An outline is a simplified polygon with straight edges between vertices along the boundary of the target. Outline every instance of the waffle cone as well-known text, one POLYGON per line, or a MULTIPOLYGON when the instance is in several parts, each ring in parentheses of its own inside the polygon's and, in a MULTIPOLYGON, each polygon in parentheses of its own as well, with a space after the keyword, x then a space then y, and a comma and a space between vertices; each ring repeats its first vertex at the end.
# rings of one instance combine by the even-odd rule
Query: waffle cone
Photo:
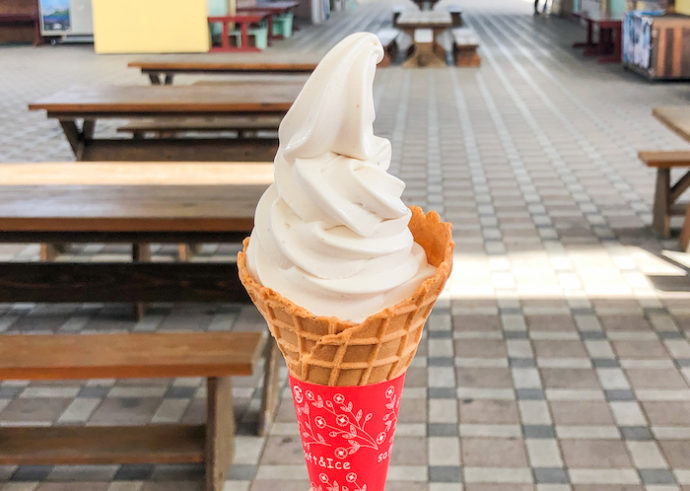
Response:
POLYGON ((412 215, 409 226, 415 241, 425 250, 429 264, 437 268, 434 274, 421 283, 412 295, 393 306, 370 316, 361 323, 343 321, 335 317, 316 316, 255 280, 246 268, 246 253, 250 238, 244 240, 244 250, 237 255, 239 275, 253 302, 264 318, 284 357, 291 375, 297 379, 316 384, 335 386, 367 385, 394 379, 406 371, 416 353, 425 322, 451 271, 453 254, 452 228, 449 223, 441 222, 438 213, 431 211, 425 216, 420 208, 411 206, 412 215))

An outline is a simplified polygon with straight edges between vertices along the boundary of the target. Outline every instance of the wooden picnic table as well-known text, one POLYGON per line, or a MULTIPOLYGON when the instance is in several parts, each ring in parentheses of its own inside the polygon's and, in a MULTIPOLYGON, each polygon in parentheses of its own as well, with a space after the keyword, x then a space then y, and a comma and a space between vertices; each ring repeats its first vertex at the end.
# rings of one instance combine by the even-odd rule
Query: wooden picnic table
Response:
POLYGON ((620 63, 622 50, 622 19, 584 12, 582 13, 573 13, 574 16, 584 20, 587 24, 587 37, 585 42, 577 42, 572 45, 576 48, 584 48, 584 55, 598 56, 598 63, 620 63), (598 40, 594 43, 594 26, 598 26, 598 40))
MULTIPOLYGON (((690 106, 673 106, 655 107, 652 112, 653 116, 668 128, 681 137, 690 143, 690 106)), ((685 251, 690 250, 690 203, 688 203, 685 215, 684 223, 681 232, 680 239, 681 249, 685 251)), ((676 182, 679 183, 678 193, 682 192, 690 186, 690 169, 676 182)))
POLYGON ((429 66, 441 67, 446 66, 445 57, 445 52, 441 46, 437 42, 438 35, 452 26, 452 19, 450 13, 444 10, 418 11, 409 9, 403 12, 397 19, 397 26, 408 34, 415 41, 413 55, 405 62, 404 66, 408 67, 429 66), (432 32, 432 38, 430 43, 426 42, 420 43, 416 38, 415 31, 419 29, 430 29, 432 32), (426 48, 430 44, 432 49, 426 48))
POLYGON ((668 128, 681 137, 690 143, 690 106, 664 106, 653 108, 652 113, 655 118, 661 122, 668 128))
POLYGON ((292 10, 300 3, 296 1, 276 1, 274 2, 259 2, 253 5, 243 6, 238 6, 235 11, 240 14, 248 12, 264 12, 268 14, 266 18, 268 31, 268 44, 271 45, 271 39, 283 38, 282 37, 273 35, 273 15, 279 15, 292 10))
POLYGON ((263 114, 284 115, 302 88, 303 81, 250 80, 208 85, 168 86, 90 86, 65 89, 29 105, 29 110, 46 110, 48 117, 58 120, 77 160, 84 161, 110 160, 123 161, 139 160, 228 161, 244 160, 261 161, 272 160, 277 149, 277 139, 208 138, 186 137, 139 139, 116 139, 94 138, 94 132, 97 120, 104 118, 120 118, 124 119, 161 117, 220 116, 234 114, 246 115, 263 114))
POLYGON ((220 23, 222 28, 221 33, 221 46, 211 46, 210 52, 260 52, 261 50, 257 47, 253 47, 249 45, 249 25, 258 23, 267 18, 270 23, 270 13, 265 11, 252 9, 239 12, 234 15, 218 16, 210 16, 207 18, 209 23, 220 23), (230 31, 229 24, 239 25, 241 44, 240 46, 231 46, 229 38, 230 31))
POLYGON ((428 10, 434 6, 439 0, 413 0, 414 3, 422 10, 428 10))
MULTIPOLYGON (((0 242, 44 242, 59 239, 63 242, 179 242, 182 238, 186 241, 235 242, 247 235, 253 227, 253 216, 258 199, 273 179, 273 167, 269 163, 145 162, 112 163, 95 162, 90 164, 71 163, 3 164, 0 168, 0 242)), ((237 278, 225 278, 239 285, 237 278)))
MULTIPOLYGON (((273 180, 273 167, 270 163, 146 162, 111 163, 72 163, 9 163, 0 165, 0 243, 35 243, 58 242, 147 244, 151 243, 238 243, 252 231, 254 211, 260 197, 273 180)), ((249 298, 239 280, 236 263, 231 260, 204 262, 150 262, 150 257, 140 257, 135 261, 86 262, 82 261, 41 262, 27 261, 0 262, 0 303, 26 302, 71 303, 94 302, 247 302, 249 298)), ((264 431, 275 405, 275 384, 277 369, 274 348, 269 350, 260 431, 264 431)))
POLYGON ((142 74, 148 75, 152 84, 157 85, 163 84, 168 85, 172 84, 175 75, 197 73, 218 74, 310 74, 319 63, 315 60, 311 61, 284 59, 280 59, 240 60, 236 56, 228 57, 218 53, 213 55, 180 55, 162 56, 155 58, 136 60, 129 63, 128 67, 139 68, 142 74))

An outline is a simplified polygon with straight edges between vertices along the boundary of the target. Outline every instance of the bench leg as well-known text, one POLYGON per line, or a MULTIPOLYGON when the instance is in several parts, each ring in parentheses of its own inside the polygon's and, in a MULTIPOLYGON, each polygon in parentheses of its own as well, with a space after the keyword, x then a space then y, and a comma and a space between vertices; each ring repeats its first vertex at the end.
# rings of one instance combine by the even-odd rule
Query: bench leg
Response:
POLYGON ((178 260, 182 262, 186 262, 190 260, 192 254, 190 248, 189 244, 178 244, 178 260))
MULTIPOLYGON (((134 243, 132 247, 132 258, 134 262, 151 262, 151 254, 150 245, 147 243, 134 243)), ((138 321, 144 317, 146 308, 146 304, 141 302, 133 305, 133 317, 138 321)))
POLYGON ((690 252, 690 203, 688 203, 687 209, 681 233, 680 240, 680 244, 682 252, 690 252))
POLYGON ((454 51, 455 65, 458 67, 477 67, 481 65, 481 59, 475 49, 464 49, 456 47, 454 51))
POLYGON ((206 435, 206 456, 205 460, 206 474, 206 491, 222 491, 226 475, 233 460, 235 427, 233 411, 230 376, 219 378, 208 378, 207 383, 207 412, 206 435))
POLYGON ((57 244, 53 244, 41 243, 40 246, 40 260, 42 261, 51 262, 55 260, 59 254, 59 248, 57 244))
POLYGON ((653 216, 653 228, 661 237, 666 238, 670 237, 670 169, 666 168, 657 168, 657 175, 654 201, 653 216))
POLYGON ((274 419, 278 404, 279 375, 280 361, 282 357, 276 342, 274 338, 270 335, 266 348, 265 366, 261 408, 259 417, 258 430, 258 435, 262 436, 266 435, 274 419))

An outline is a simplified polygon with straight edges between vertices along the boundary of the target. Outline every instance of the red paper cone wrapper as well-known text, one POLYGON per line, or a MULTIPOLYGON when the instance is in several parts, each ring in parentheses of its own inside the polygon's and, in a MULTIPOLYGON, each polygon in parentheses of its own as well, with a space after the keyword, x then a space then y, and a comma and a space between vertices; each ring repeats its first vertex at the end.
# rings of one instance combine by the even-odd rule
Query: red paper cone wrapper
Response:
POLYGON ((394 379, 376 384, 360 386, 329 386, 306 383, 290 376, 291 388, 312 491, 384 491, 405 374, 394 379))

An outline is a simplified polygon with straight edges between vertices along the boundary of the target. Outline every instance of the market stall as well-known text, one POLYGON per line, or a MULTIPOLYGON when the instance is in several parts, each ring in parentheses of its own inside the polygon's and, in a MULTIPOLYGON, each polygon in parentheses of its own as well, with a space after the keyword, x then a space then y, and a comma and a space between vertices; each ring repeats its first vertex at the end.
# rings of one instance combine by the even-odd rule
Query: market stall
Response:
POLYGON ((690 17, 683 15, 662 15, 657 11, 631 11, 626 14, 623 26, 623 63, 625 67, 653 80, 690 79, 690 17))

